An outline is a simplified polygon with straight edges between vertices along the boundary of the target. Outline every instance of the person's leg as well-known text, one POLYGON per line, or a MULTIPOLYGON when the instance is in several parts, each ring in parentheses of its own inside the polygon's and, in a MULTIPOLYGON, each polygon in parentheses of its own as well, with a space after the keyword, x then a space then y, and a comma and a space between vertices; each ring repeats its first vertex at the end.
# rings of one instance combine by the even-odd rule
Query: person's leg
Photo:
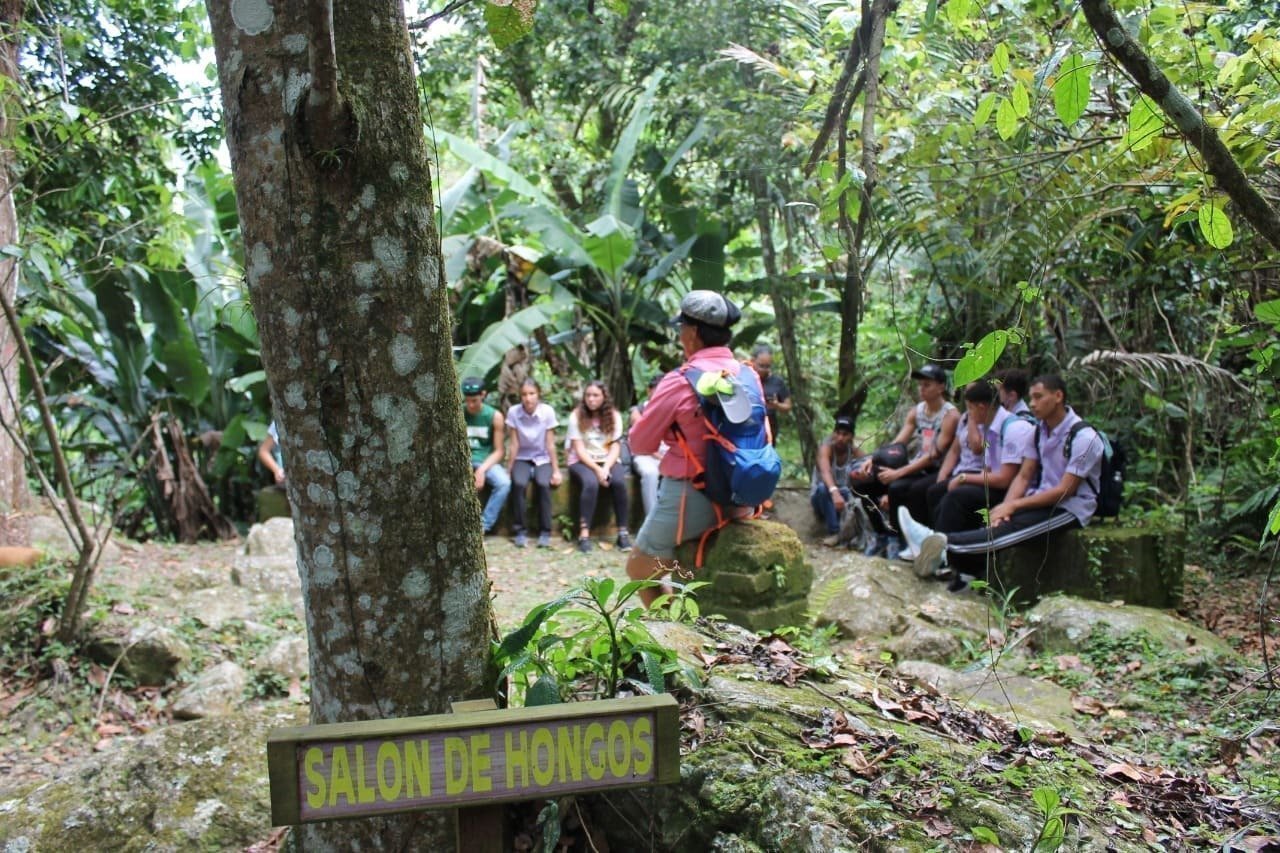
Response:
POLYGON ((948 481, 931 483, 926 493, 927 517, 919 520, 923 523, 935 529, 942 530, 937 524, 939 507, 948 493, 948 481))
POLYGON ((839 530, 839 520, 831 494, 825 487, 820 484, 811 493, 811 505, 818 516, 823 522, 828 535, 836 535, 839 530))
POLYGON ((528 460, 516 460, 513 465, 511 473, 513 496, 513 517, 512 521, 513 531, 517 536, 522 534, 526 531, 527 490, 533 471, 534 466, 528 460))
POLYGON ((659 466, 660 462, 656 457, 649 455, 633 456, 632 462, 633 468, 640 479, 640 484, 643 508, 646 516, 651 512, 653 507, 656 502, 659 478, 659 466))
POLYGON ((612 493, 615 518, 620 539, 628 537, 629 498, 626 472, 621 464, 616 463, 610 471, 610 480, 609 487, 612 493))
POLYGON ((1060 509, 1047 508, 1018 511, 1003 524, 993 528, 987 527, 950 533, 934 533, 926 538, 920 549, 920 555, 915 564, 917 576, 926 577, 934 574, 944 557, 949 565, 973 566, 973 562, 966 559, 970 555, 980 557, 984 562, 987 556, 1001 550, 1049 535, 1052 531, 1072 526, 1079 526, 1078 520, 1068 512, 1060 509))
POLYGON ((580 488, 578 518, 578 536, 580 540, 590 538, 590 531, 598 499, 599 482, 594 471, 583 462, 575 462, 569 469, 571 479, 577 482, 580 488))
POLYGON ((938 532, 949 533, 980 528, 985 526, 985 522, 980 512, 998 504, 1003 498, 1005 490, 989 490, 980 485, 964 484, 946 493, 938 506, 932 527, 938 532))
POLYGON ((861 500, 873 527, 877 534, 884 534, 889 532, 890 528, 886 514, 879 504, 879 499, 887 493, 887 487, 878 480, 872 479, 867 481, 853 484, 852 488, 855 495, 861 500))
POLYGON ((551 467, 548 462, 537 466, 534 475, 538 500, 540 543, 543 537, 550 537, 552 510, 550 479, 551 475, 551 467))
POLYGON ((908 489, 905 504, 912 516, 929 524, 931 518, 928 507, 927 498, 928 491, 931 486, 936 484, 937 468, 921 473, 921 476, 914 480, 908 489))
POLYGON ((887 488, 888 502, 889 500, 888 524, 892 532, 898 532, 898 509, 902 506, 907 506, 910 513, 909 500, 911 489, 919 479, 919 475, 911 475, 893 481, 887 488))
POLYGON ((512 482, 505 468, 500 465, 493 465, 485 471, 485 480, 491 490, 482 515, 482 525, 485 533, 490 533, 495 529, 502 509, 506 502, 512 487, 512 482))
MULTIPOLYGON (((635 545, 628 559, 626 568, 629 577, 634 580, 660 579, 669 571, 680 567, 674 555, 677 544, 700 536, 716 522, 715 509, 708 499, 688 481, 665 478, 660 484, 657 499, 652 512, 648 514, 636 538, 635 545)), ((642 601, 647 608, 666 590, 661 587, 649 587, 638 591, 642 601)))

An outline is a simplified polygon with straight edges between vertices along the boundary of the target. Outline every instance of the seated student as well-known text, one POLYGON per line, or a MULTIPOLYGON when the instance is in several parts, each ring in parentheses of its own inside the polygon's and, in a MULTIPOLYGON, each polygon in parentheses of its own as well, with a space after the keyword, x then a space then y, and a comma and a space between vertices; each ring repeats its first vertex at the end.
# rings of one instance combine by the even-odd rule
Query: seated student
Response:
POLYGON ((580 485, 578 550, 585 553, 592 550, 590 531, 600 488, 608 488, 612 494, 618 531, 616 545, 620 551, 629 551, 631 547, 627 526, 628 512, 628 485, 624 469, 619 463, 622 433, 622 420, 620 414, 614 410, 604 383, 595 379, 584 388, 580 404, 570 415, 567 431, 567 462, 571 478, 580 485))
MULTIPOLYGON (((646 517, 651 511, 656 502, 660 476, 659 465, 668 448, 665 443, 661 443, 657 452, 653 454, 632 454, 632 467, 640 481, 642 504, 646 517)), ((630 421, 633 425, 645 409, 646 401, 632 407, 630 421)), ((648 391, 651 396, 663 375, 656 375, 648 382, 648 391)))
POLYGON ((508 471, 502 463, 506 447, 505 436, 505 419, 502 413, 485 402, 486 392, 482 378, 466 376, 460 384, 464 400, 464 419, 470 452, 474 486, 478 494, 488 484, 491 491, 482 511, 482 528, 485 536, 493 533, 512 486, 508 471))
POLYGON ((1025 400, 1028 390, 1029 377, 1026 371, 1018 368, 1009 368, 994 372, 993 377, 999 389, 999 395, 1002 406, 1012 414, 1030 416, 1030 410, 1025 400))
MULTIPOLYGON (((979 439, 979 452, 975 452, 966 437, 953 442, 933 484, 928 491, 929 519, 924 522, 938 532, 947 533, 983 527, 981 512, 1001 502, 1025 459, 1035 459, 1033 425, 1028 421, 1013 415, 999 406, 996 386, 987 380, 979 380, 966 386, 964 397, 966 412, 961 417, 957 432, 964 437, 976 425, 979 439)), ((915 554, 910 548, 900 555, 901 559, 914 560, 915 554)), ((900 528, 907 526, 902 516, 908 512, 905 506, 899 509, 900 528)))
MULTIPOLYGON (((915 443, 915 454, 907 464, 898 468, 881 468, 875 476, 888 492, 879 501, 881 509, 888 512, 888 528, 896 526, 898 506, 906 506, 913 516, 923 518, 927 513, 927 489, 934 481, 940 463, 955 437, 959 416, 957 408, 946 399, 946 373, 940 365, 929 363, 912 372, 912 377, 917 379, 920 402, 909 411, 902 427, 894 439, 894 443, 915 443)), ((902 547, 897 530, 888 529, 888 535, 880 541, 889 559, 896 559, 902 547)), ((862 463, 862 473, 871 471, 871 462, 870 457, 862 463)))
POLYGON ((842 515, 848 502, 853 499, 851 487, 855 465, 864 455, 854 442, 852 419, 846 415, 837 415, 831 435, 822 441, 817 453, 816 465, 813 471, 811 485, 811 504, 815 512, 824 522, 828 536, 823 540, 823 545, 834 546, 839 544, 839 534, 842 515))
POLYGON ((550 489, 561 484, 561 476, 555 440, 555 429, 558 425, 557 417, 549 405, 541 401, 539 384, 530 376, 520 386, 520 402, 508 410, 505 421, 510 442, 510 453, 508 457, 508 472, 513 484, 513 519, 514 545, 519 548, 527 547, 526 518, 527 487, 531 479, 536 483, 539 523, 538 547, 551 548, 550 534, 552 510, 550 489))
POLYGON ((1041 421, 1035 432, 1036 457, 1025 460, 1002 502, 991 509, 987 528, 949 533, 936 531, 904 517, 907 539, 916 550, 915 573, 920 577, 933 577, 944 563, 956 570, 951 591, 963 590, 971 578, 964 575, 965 568, 977 568, 993 552, 1045 536, 1056 529, 1086 526, 1096 508, 1104 447, 1098 432, 1085 425, 1072 434, 1081 419, 1066 403, 1066 385, 1057 374, 1037 377, 1030 387, 1030 409, 1041 421))

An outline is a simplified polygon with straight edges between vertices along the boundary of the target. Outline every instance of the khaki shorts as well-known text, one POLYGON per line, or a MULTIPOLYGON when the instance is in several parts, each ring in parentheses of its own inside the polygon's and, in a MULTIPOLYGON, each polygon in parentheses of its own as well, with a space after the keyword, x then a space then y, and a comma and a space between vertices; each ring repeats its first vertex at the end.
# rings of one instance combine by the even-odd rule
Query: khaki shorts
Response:
POLYGON ((715 508, 700 490, 696 489, 689 480, 664 478, 660 482, 656 503, 646 517, 636 538, 635 547, 644 554, 663 559, 674 559, 676 546, 681 542, 697 539, 703 532, 717 524, 715 508), (679 525, 683 510, 683 526, 679 525))

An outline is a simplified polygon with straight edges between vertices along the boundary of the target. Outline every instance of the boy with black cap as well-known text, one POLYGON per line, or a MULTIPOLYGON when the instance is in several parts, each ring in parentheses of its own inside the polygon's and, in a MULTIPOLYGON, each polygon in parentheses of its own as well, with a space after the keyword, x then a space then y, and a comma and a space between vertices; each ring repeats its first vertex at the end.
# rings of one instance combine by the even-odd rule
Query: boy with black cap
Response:
MULTIPOLYGON (((673 321, 686 359, 682 368, 669 372, 657 383, 640 417, 632 423, 628 440, 633 454, 655 454, 664 442, 669 448, 659 464, 662 477, 655 504, 639 531, 627 563, 628 577, 639 580, 662 578, 675 564, 675 548, 682 542, 698 538, 718 522, 715 505, 693 483, 694 476, 705 466, 707 429, 698 398, 681 371, 692 367, 708 375, 726 373, 759 384, 759 379, 752 368, 737 361, 729 347, 732 337, 731 327, 741 319, 740 309, 720 292, 693 289, 682 300, 679 314, 673 321), (676 440, 677 428, 682 440, 676 440)), ((639 591, 647 607, 661 594, 656 587, 639 591)))
POLYGON ((482 512, 482 526, 485 534, 492 533, 511 489, 512 483, 503 461, 505 445, 505 426, 503 413, 485 403, 486 392, 482 379, 475 377, 466 377, 460 382, 464 400, 464 417, 474 476, 474 487, 478 493, 488 483, 491 490, 482 512))
POLYGON ((852 418, 846 415, 837 415, 832 434, 823 441, 818 449, 816 465, 813 471, 811 486, 811 506, 824 523, 828 535, 822 543, 832 547, 838 544, 841 518, 849 501, 853 498, 851 484, 857 461, 864 455, 854 441, 852 418))

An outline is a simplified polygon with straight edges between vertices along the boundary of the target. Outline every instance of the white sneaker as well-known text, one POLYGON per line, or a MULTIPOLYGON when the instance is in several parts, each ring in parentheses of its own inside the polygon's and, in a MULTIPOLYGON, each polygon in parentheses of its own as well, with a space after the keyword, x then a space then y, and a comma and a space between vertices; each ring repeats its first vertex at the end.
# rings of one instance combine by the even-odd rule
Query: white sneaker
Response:
POLYGON ((947 540, 944 534, 934 533, 923 539, 918 548, 918 554, 913 563, 914 572, 917 577, 923 579, 933 578, 945 559, 947 540))
POLYGON ((909 543, 907 547, 897 554, 899 560, 913 563, 918 555, 917 547, 909 543))
POLYGON ((935 531, 916 521, 905 506, 899 506, 897 517, 899 528, 906 540, 909 550, 915 553, 919 553, 920 545, 928 536, 933 535, 935 531))

